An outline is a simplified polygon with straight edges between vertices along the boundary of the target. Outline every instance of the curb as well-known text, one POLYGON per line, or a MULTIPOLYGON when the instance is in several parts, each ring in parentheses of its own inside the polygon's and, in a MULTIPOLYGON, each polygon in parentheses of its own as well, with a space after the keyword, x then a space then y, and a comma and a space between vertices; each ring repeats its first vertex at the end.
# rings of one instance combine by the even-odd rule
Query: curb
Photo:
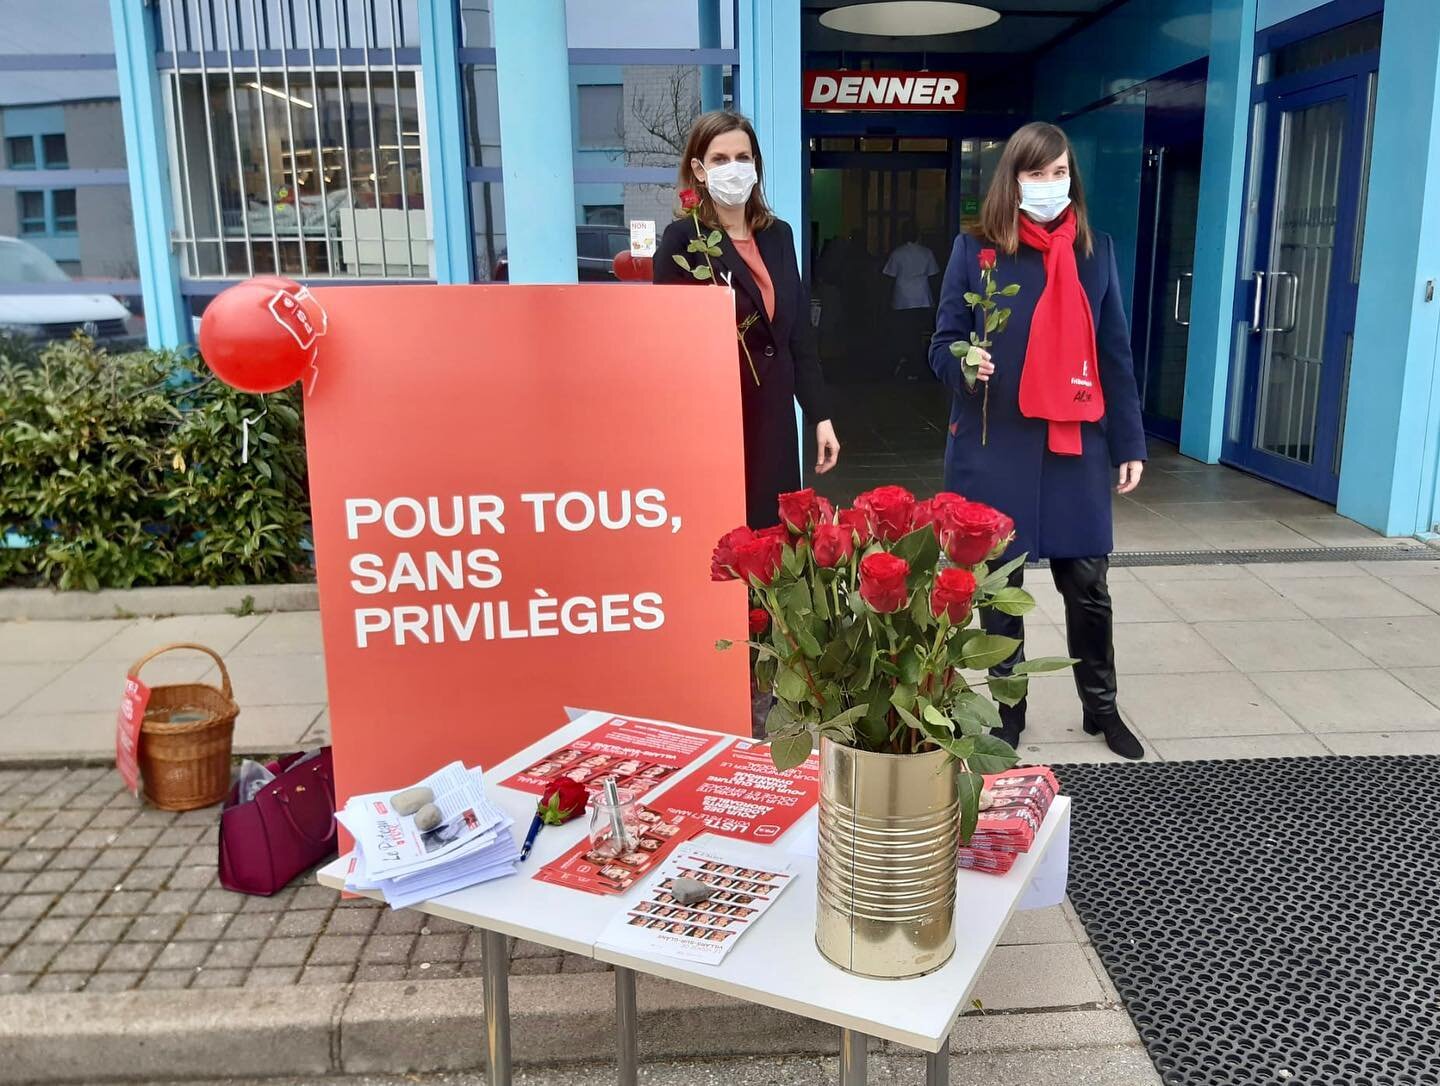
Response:
MULTIPOLYGON (((35 1086, 103 1081, 138 1082, 457 1071, 479 1069, 484 1063, 483 981, 476 979, 196 991, 137 991, 108 995, 13 995, 0 997, 0 1083, 35 1086)), ((657 978, 640 978, 637 992, 642 1060, 693 1059, 753 1056, 834 1056, 839 1045, 836 1028, 657 978)), ((609 1061, 614 1056, 613 975, 607 972, 510 978, 513 1059, 520 1066, 609 1061)), ((1088 1007, 1068 1010, 972 1015, 960 1019, 952 1038, 952 1052, 960 1054, 1139 1044, 1127 1014, 1112 1008, 1088 1007)))
POLYGON ((240 610, 258 612, 314 610, 318 608, 318 589, 314 583, 298 584, 246 585, 217 587, 169 586, 102 590, 94 593, 79 591, 62 592, 46 588, 0 588, 0 620, 85 620, 142 617, 162 617, 185 614, 218 614, 240 610))

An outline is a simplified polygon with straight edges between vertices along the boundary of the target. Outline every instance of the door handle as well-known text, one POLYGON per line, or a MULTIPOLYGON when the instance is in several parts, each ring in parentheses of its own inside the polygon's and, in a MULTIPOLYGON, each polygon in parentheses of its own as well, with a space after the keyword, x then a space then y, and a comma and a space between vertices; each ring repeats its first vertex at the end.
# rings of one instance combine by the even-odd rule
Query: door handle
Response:
MULTIPOLYGON (((1273 270, 1270 274, 1272 279, 1289 280, 1291 287, 1285 318, 1283 321, 1267 325, 1264 330, 1269 333, 1286 334, 1294 332, 1297 324, 1298 316, 1298 307, 1299 277, 1297 273, 1273 270)), ((1280 299, 1280 293, 1278 289, 1272 294, 1270 317, 1273 321, 1276 306, 1280 299)))
POLYGON ((1180 320, 1180 307, 1183 281, 1188 278, 1193 280, 1193 273, 1186 273, 1180 275, 1176 281, 1173 314, 1174 320, 1178 325, 1188 327, 1191 322, 1187 320, 1180 320))
POLYGON ((1265 273, 1258 270, 1254 272, 1255 288, 1250 325, 1250 334, 1254 335, 1264 331, 1262 323, 1262 308, 1265 285, 1265 273))

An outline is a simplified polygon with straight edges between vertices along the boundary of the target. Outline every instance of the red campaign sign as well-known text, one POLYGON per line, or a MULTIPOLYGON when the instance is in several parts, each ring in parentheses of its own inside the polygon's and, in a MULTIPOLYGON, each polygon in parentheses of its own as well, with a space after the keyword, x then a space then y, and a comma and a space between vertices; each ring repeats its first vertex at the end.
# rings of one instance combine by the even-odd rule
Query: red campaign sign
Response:
POLYGON ((639 820, 643 830, 633 850, 615 858, 594 852, 588 836, 566 853, 537 871, 533 878, 543 882, 596 894, 609 895, 624 893, 640 879, 660 864, 676 847, 703 832, 703 827, 697 822, 670 810, 661 811, 642 805, 639 809, 639 820))
POLYGON ((862 71, 805 71, 803 101, 805 110, 838 112, 857 111, 960 111, 966 106, 967 76, 962 72, 862 71))
POLYGON ((116 766, 128 790, 137 797, 139 792, 139 774, 138 757, 139 735, 150 693, 149 687, 136 677, 128 675, 116 723, 116 766))
POLYGON ((741 740, 705 767, 660 797, 667 809, 704 821, 710 833, 763 843, 773 843, 818 802, 819 762, 813 753, 805 763, 783 773, 775 769, 768 746, 741 740))
POLYGON ((661 783, 720 743, 723 737, 717 734, 697 732, 615 717, 586 735, 555 751, 503 783, 505 787, 540 795, 551 780, 564 776, 585 785, 592 794, 598 791, 605 776, 614 776, 618 787, 634 791, 641 799, 661 783))

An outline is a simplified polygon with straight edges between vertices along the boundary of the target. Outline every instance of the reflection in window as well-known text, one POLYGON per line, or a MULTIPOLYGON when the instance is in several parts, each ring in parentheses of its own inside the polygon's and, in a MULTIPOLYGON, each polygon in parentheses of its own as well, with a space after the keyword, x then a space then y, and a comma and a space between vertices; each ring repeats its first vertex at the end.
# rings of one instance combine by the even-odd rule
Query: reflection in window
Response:
POLYGON ((10 137, 6 139, 6 161, 8 169, 34 169, 37 164, 33 137, 28 136, 10 137))
POLYGON ((181 178, 175 196, 190 276, 245 276, 276 271, 296 276, 429 277, 431 249, 426 211, 421 129, 414 70, 306 70, 290 69, 289 77, 273 71, 185 72, 172 75, 172 140, 181 178))
POLYGON ((47 134, 42 137, 43 152, 43 162, 46 169, 67 169, 69 164, 66 137, 64 133, 58 134, 47 134))
POLYGON ((242 51, 258 49, 359 48, 419 47, 418 0, 191 0, 159 0, 161 48, 165 51, 242 51))
POLYGON ((77 233, 76 189, 52 190, 53 232, 59 234, 73 234, 77 233))
POLYGON ((41 191, 19 191, 17 195, 19 227, 22 236, 42 236, 49 233, 45 204, 45 193, 41 191))
POLYGON ((624 86, 618 85, 582 85, 577 88, 579 145, 583 149, 608 149, 625 147, 625 137, 623 111, 624 86))

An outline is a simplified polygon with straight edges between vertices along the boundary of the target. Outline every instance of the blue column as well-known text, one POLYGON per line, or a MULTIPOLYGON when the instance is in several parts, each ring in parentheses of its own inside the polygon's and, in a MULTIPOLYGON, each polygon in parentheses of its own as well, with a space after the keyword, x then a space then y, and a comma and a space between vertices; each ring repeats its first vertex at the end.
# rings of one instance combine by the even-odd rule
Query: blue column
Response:
POLYGON ((564 0, 496 0, 493 12, 508 253, 511 281, 519 283, 576 283, 577 261, 570 86, 564 0))
POLYGON ((808 232, 802 220, 804 203, 803 146, 801 99, 802 54, 800 5, 792 0, 739 0, 741 68, 736 89, 739 108, 752 119, 760 141, 764 163, 766 196, 775 213, 793 227, 798 259, 803 259, 800 247, 808 232))
POLYGON ((179 288, 179 268, 170 241, 173 224, 173 204, 170 193, 167 143, 163 118, 163 102, 155 62, 158 49, 154 7, 129 0, 110 0, 111 11, 139 275, 143 294, 148 345, 153 349, 177 348, 192 341, 190 318, 179 288))
POLYGON ((1440 370, 1436 358, 1440 337, 1440 70, 1440 6, 1432 0, 1389 0, 1386 4, 1372 149, 1370 198, 1368 204, 1338 502, 1338 511, 1390 536, 1430 531, 1437 521, 1437 461, 1440 457, 1440 370), (1427 300, 1427 284, 1434 284, 1435 300, 1427 300))
MULTIPOLYGON (((721 20, 719 0, 696 0, 698 7, 699 44, 702 48, 713 49, 721 47, 721 20)), ((723 72, 719 66, 706 66, 701 69, 700 81, 702 111, 711 111, 721 108, 723 101, 723 72)))
POLYGON ((468 283, 473 281, 472 230, 470 220, 469 186, 466 177, 467 156, 465 116, 457 52, 460 47, 460 26, 456 0, 419 0, 419 23, 429 175, 426 179, 426 198, 430 205, 434 240, 434 275, 438 283, 468 283))
POLYGON ((1244 218, 1244 185, 1253 76, 1256 0, 1215 0, 1211 16, 1211 40, 1208 70, 1190 329, 1180 451, 1210 464, 1218 461, 1221 450, 1235 326, 1234 311, 1240 241, 1244 218))

